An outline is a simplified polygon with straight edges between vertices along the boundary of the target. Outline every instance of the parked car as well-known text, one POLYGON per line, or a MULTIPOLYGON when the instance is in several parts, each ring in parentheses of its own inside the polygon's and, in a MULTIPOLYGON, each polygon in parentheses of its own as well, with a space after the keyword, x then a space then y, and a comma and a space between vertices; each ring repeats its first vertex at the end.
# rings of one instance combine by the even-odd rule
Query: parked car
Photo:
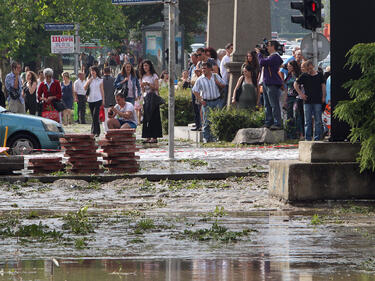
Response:
POLYGON ((36 116, 23 114, 18 114, 12 113, 0 106, 0 146, 3 146, 6 128, 8 126, 7 143, 7 147, 10 147, 12 154, 27 154, 32 153, 34 149, 60 149, 60 145, 59 138, 64 135, 64 131, 62 125, 52 120, 36 116))

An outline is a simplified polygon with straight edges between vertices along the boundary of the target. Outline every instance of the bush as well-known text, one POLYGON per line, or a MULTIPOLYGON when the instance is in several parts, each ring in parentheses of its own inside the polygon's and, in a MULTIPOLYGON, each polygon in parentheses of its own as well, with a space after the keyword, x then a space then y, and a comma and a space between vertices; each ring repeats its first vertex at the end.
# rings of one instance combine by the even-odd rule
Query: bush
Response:
MULTIPOLYGON (((194 114, 192 106, 191 97, 191 92, 190 88, 185 90, 175 90, 175 126, 186 126, 190 123, 194 123, 194 114)), ((165 104, 160 107, 162 124, 163 132, 164 134, 168 134, 168 88, 162 88, 159 93, 161 97, 165 100, 165 104)))
POLYGON ((221 141, 232 141, 234 138, 238 130, 244 128, 258 128, 263 125, 264 115, 264 110, 256 111, 252 111, 244 109, 238 109, 232 108, 228 110, 225 108, 222 109, 216 109, 211 111, 209 116, 209 120, 211 123, 211 131, 213 135, 221 141))
POLYGON ((334 116, 343 121, 347 122, 351 126, 351 131, 349 138, 352 143, 361 141, 361 148, 358 160, 360 163, 361 172, 367 169, 375 172, 375 84, 375 42, 368 44, 356 44, 348 53, 349 58, 347 64, 351 68, 355 67, 359 65, 362 75, 359 79, 350 81, 344 84, 345 88, 349 89, 349 94, 352 99, 339 102, 334 111, 334 116))

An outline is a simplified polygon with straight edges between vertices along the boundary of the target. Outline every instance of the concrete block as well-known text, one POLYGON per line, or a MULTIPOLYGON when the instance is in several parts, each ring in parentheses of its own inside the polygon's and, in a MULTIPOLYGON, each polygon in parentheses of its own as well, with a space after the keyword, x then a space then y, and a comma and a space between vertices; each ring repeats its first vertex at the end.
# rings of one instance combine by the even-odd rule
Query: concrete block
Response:
POLYGON ((191 127, 175 126, 175 130, 174 135, 175 135, 175 139, 179 139, 188 140, 195 142, 202 142, 203 140, 203 132, 201 131, 191 131, 191 127))
POLYGON ((375 173, 367 172, 360 173, 359 164, 354 162, 338 163, 308 163, 295 160, 282 160, 280 161, 270 161, 269 182, 269 196, 274 197, 289 202, 313 201, 322 200, 341 200, 364 199, 375 199, 375 173))
POLYGON ((300 141, 299 144, 299 160, 305 162, 309 163, 318 162, 356 162, 357 157, 360 150, 360 144, 354 144, 346 142, 326 142, 320 141, 316 142, 308 141, 300 141))
POLYGON ((286 137, 285 132, 284 130, 270 130, 266 128, 247 128, 245 129, 240 129, 237 133, 232 143, 239 144, 252 144, 267 143, 271 144, 278 143, 285 141, 286 137))

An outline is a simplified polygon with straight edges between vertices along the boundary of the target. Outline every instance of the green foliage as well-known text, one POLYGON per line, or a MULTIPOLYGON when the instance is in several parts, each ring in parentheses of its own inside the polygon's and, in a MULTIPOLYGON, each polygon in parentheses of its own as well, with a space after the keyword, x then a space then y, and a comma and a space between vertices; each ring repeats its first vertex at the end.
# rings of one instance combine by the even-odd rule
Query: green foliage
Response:
POLYGON ((258 128, 263 125, 264 115, 264 111, 253 111, 242 109, 238 109, 232 108, 228 110, 225 108, 221 109, 216 109, 211 111, 209 116, 209 120, 211 123, 211 131, 213 135, 221 141, 232 141, 236 134, 239 129, 246 128, 258 128))
MULTIPOLYGON (((88 41, 94 38, 98 38, 107 44, 116 46, 127 34, 126 19, 122 13, 121 7, 112 5, 111 1, 93 0, 26 0, 20 1, 0 0, 0 25, 2 30, 8 30, 0 33, 0 59, 11 57, 36 68, 41 61, 43 56, 48 56, 50 52, 50 35, 53 33, 45 31, 44 24, 50 22, 80 23, 80 35, 83 42, 88 41)), ((67 31, 63 34, 73 34, 74 31, 67 31)), ((60 32, 53 32, 58 35, 60 32)))
POLYGON ((242 237, 247 236, 253 231, 249 229, 245 229, 241 231, 229 231, 226 227, 219 225, 217 221, 215 221, 210 228, 204 228, 193 231, 194 230, 184 230, 184 232, 179 234, 175 238, 181 239, 186 237, 193 240, 204 241, 212 241, 231 242, 235 242, 239 241, 242 237))
POLYGON ((82 238, 77 238, 74 240, 74 244, 76 249, 83 249, 87 247, 88 245, 87 241, 86 243, 86 238, 84 237, 82 238))
MULTIPOLYGON (((179 90, 175 91, 175 126, 186 126, 190 123, 194 122, 194 114, 191 102, 191 91, 188 89, 184 90, 179 90)), ((164 88, 160 90, 160 96, 165 100, 165 104, 160 107, 162 123, 163 131, 166 134, 168 134, 168 88, 164 88)))
POLYGON ((348 59, 347 66, 351 69, 355 67, 359 67, 363 75, 357 80, 351 80, 344 84, 345 88, 349 89, 349 93, 351 100, 340 101, 334 111, 334 116, 340 120, 348 123, 351 128, 351 132, 349 138, 352 143, 361 142, 361 148, 358 159, 362 173, 365 169, 375 171, 375 42, 368 44, 357 44, 347 54, 348 59))
POLYGON ((318 225, 323 224, 323 220, 322 219, 319 215, 315 214, 314 214, 311 220, 311 224, 314 225, 318 225))
POLYGON ((79 210, 75 213, 70 213, 64 217, 64 218, 65 223, 63 225, 63 229, 67 230, 71 230, 74 234, 86 235, 90 233, 94 232, 94 227, 90 221, 87 215, 87 211, 88 207, 86 206, 79 210))
MULTIPOLYGON (((180 18, 179 23, 184 26, 185 34, 184 42, 185 46, 185 49, 188 49, 193 40, 194 33, 202 33, 204 32, 207 15, 208 4, 206 0, 179 0, 180 18)), ((130 32, 132 38, 142 40, 142 36, 141 31, 142 25, 146 26, 164 20, 162 12, 163 12, 163 5, 157 5, 153 4, 151 5, 145 5, 123 6, 122 9, 124 16, 126 19, 126 24, 130 32)))

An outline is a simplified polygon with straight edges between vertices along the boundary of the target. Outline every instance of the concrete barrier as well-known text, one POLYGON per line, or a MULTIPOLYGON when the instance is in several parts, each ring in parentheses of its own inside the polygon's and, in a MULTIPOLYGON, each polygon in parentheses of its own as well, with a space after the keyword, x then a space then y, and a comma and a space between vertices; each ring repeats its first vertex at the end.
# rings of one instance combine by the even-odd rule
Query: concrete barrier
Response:
POLYGON ((299 147, 299 160, 292 160, 270 161, 269 180, 269 196, 291 203, 305 201, 330 200, 374 199, 375 199, 375 173, 368 171, 360 173, 359 165, 355 160, 360 147, 356 144, 342 143, 306 142, 300 142, 299 147))

